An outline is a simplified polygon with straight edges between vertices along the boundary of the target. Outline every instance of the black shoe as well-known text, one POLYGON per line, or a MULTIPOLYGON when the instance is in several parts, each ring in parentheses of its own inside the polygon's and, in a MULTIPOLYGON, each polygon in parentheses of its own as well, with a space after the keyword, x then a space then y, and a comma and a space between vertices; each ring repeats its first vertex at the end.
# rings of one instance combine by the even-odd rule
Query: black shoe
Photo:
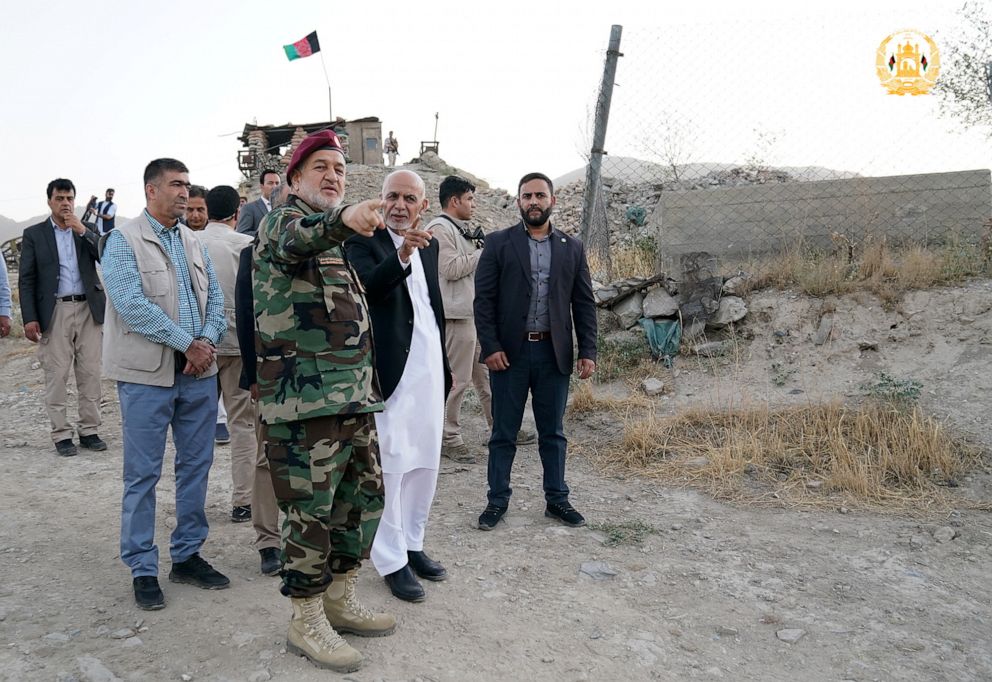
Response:
POLYGON ((190 558, 178 563, 174 563, 169 575, 169 581, 177 583, 188 583, 204 589, 223 589, 228 587, 230 582, 228 578, 217 571, 207 562, 197 554, 193 554, 190 558))
POLYGON ((93 435, 80 436, 79 440, 80 446, 86 449, 97 451, 102 451, 107 450, 107 444, 96 434, 91 434, 93 435))
POLYGON ((586 525, 586 521, 582 515, 578 512, 566 501, 561 503, 548 503, 545 512, 546 517, 557 519, 565 525, 573 527, 580 527, 586 525))
POLYGON ((497 524, 507 511, 507 507, 499 507, 490 503, 479 517, 478 524, 478 529, 487 531, 494 529, 497 524))
POLYGON ((157 577, 153 576, 141 576, 133 578, 133 589, 136 603, 139 608, 145 610, 158 610, 165 607, 164 595, 159 585, 157 577))
POLYGON ((245 505, 233 507, 231 514, 231 521, 235 523, 240 523, 250 521, 252 518, 250 505, 245 505))
POLYGON ((78 451, 71 439, 65 439, 55 443, 56 452, 58 456, 66 457, 78 455, 78 451))
POLYGON ((415 572, 418 577, 433 581, 442 581, 446 579, 448 574, 443 565, 438 562, 433 560, 423 551, 408 551, 408 565, 415 572))
POLYGON ((389 587, 393 595, 399 599, 411 602, 420 602, 424 600, 426 596, 425 592, 421 584, 417 580, 408 564, 401 569, 393 573, 384 576, 384 580, 389 587))
POLYGON ((264 548, 259 550, 260 558, 260 567, 261 573, 267 576, 277 575, 280 571, 282 567, 279 550, 275 548, 264 548))

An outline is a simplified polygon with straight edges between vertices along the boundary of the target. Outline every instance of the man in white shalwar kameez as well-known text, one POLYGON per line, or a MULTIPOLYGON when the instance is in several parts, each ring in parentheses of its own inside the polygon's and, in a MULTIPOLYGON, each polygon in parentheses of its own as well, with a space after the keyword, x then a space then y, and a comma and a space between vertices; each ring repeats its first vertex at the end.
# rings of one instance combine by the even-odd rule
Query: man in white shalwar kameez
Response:
POLYGON ((444 314, 438 282, 438 246, 429 233, 419 230, 420 214, 428 207, 422 180, 412 171, 396 171, 387 177, 383 187, 384 219, 388 229, 369 237, 355 237, 346 242, 346 254, 365 286, 373 328, 376 368, 385 402, 384 411, 375 415, 385 491, 385 509, 370 553, 374 565, 396 597, 409 601, 423 601, 426 593, 416 577, 437 581, 448 577, 443 565, 429 558, 423 549, 426 527, 437 483, 445 401, 450 385, 450 374, 444 348, 444 314))

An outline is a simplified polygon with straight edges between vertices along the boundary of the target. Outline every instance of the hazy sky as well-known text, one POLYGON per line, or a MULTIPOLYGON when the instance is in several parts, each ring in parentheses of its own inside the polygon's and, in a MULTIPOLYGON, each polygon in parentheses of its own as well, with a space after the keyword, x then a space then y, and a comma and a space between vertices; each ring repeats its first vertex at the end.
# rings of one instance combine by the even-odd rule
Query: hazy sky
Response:
POLYGON ((169 3, 91 2, 6 3, 0 45, 0 79, 6 86, 0 113, 0 214, 20 220, 46 211, 44 188, 54 176, 73 179, 81 202, 113 185, 123 215, 133 216, 143 205, 141 173, 148 160, 165 155, 185 161, 198 185, 238 184, 237 139, 245 123, 274 124, 326 120, 327 95, 319 56, 288 62, 281 47, 317 29, 333 90, 334 114, 349 119, 375 115, 398 136, 404 161, 433 136, 435 111, 440 113, 438 136, 442 158, 499 186, 512 188, 521 174, 538 169, 556 177, 583 164, 580 150, 588 146, 587 119, 599 83, 610 24, 624 24, 625 52, 618 74, 618 106, 606 148, 613 154, 638 154, 636 113, 649 114, 656 126, 660 110, 689 122, 697 161, 735 161, 759 144, 758 131, 771 132, 768 160, 793 165, 821 165, 883 173, 988 167, 989 145, 980 136, 948 134, 955 124, 935 119, 933 98, 886 97, 874 76, 874 50, 886 34, 908 27, 930 32, 953 25, 956 2, 867 3, 837 0, 813 3, 514 2, 443 2, 415 3, 202 1, 169 3), (909 135, 905 157, 894 158, 891 149, 909 135))

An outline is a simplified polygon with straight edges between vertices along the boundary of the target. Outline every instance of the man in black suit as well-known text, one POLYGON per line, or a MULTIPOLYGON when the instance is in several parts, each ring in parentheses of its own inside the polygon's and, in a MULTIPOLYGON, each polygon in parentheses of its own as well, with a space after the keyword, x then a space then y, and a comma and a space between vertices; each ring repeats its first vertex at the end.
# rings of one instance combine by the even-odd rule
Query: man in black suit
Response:
POLYGON ((436 487, 439 466, 445 399, 451 387, 451 375, 444 348, 445 320, 438 278, 438 242, 419 227, 421 215, 428 205, 423 180, 412 171, 397 171, 386 177, 382 191, 384 222, 389 229, 377 231, 372 237, 352 236, 345 244, 347 257, 364 285, 373 329, 375 365, 385 405, 382 413, 375 414, 385 493, 385 509, 370 553, 373 563, 397 598, 415 602, 425 599, 425 591, 414 575, 437 582, 447 577, 446 569, 423 552, 425 530, 436 487))
POLYGON ((39 344, 38 357, 45 373, 47 410, 52 424, 52 437, 58 455, 69 456, 77 454, 66 412, 67 385, 70 371, 74 367, 78 394, 79 432, 80 446, 93 450, 105 450, 106 446, 97 433, 101 420, 100 416, 102 327, 104 320, 105 296, 95 265, 98 260, 98 236, 93 227, 82 223, 74 213, 75 186, 68 179, 57 179, 48 184, 47 194, 51 215, 46 221, 24 229, 18 286, 26 339, 39 344))
POLYGON ((279 174, 273 170, 267 169, 262 171, 259 182, 260 182, 261 198, 244 205, 241 210, 236 227, 237 232, 255 236, 262 218, 273 208, 270 199, 272 190, 280 184, 279 174))
POLYGON ((556 202, 552 180, 539 172, 523 176, 518 186, 518 206, 523 222, 489 235, 476 272, 474 311, 482 359, 490 370, 494 427, 489 443, 488 480, 488 504, 478 521, 479 529, 492 530, 506 512, 511 494, 510 474, 516 451, 515 441, 529 392, 532 398, 532 407, 538 433, 546 508, 545 515, 570 526, 583 526, 586 520, 570 505, 564 475, 567 441, 562 430, 573 357, 573 326, 578 345, 578 360, 575 366, 581 380, 590 377, 595 370, 596 348, 596 310, 583 243, 553 228, 550 218, 556 202))

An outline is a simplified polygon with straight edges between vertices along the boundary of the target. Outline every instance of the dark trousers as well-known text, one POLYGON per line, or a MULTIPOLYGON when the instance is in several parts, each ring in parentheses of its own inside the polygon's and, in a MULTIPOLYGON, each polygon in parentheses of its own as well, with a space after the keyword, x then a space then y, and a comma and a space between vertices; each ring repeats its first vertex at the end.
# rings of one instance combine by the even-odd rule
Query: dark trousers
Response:
POLYGON ((521 424, 528 393, 532 399, 532 408, 539 439, 539 451, 543 468, 543 487, 547 503, 567 502, 569 492, 564 476, 567 441, 563 432, 563 419, 568 393, 569 377, 558 372, 551 340, 525 342, 518 357, 513 358, 507 370, 489 373, 492 396, 493 428, 489 444, 488 477, 490 504, 507 508, 511 494, 510 474, 516 451, 516 438, 521 424))

